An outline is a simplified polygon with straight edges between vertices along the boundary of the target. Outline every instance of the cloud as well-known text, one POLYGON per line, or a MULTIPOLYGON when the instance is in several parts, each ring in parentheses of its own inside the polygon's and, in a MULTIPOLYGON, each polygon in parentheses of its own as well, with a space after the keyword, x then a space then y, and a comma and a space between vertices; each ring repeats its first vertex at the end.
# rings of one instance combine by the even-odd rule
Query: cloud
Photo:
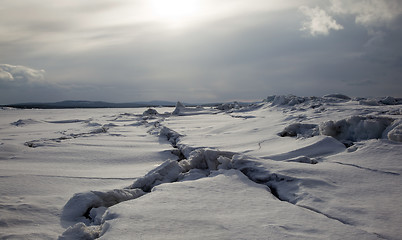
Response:
POLYGON ((0 64, 0 81, 5 82, 20 82, 27 83, 25 82, 32 83, 44 83, 45 81, 45 70, 38 70, 23 66, 15 65, 4 64, 0 64))
POLYGON ((321 35, 328 35, 331 29, 332 30, 339 30, 343 29, 343 26, 339 24, 329 15, 328 15, 326 11, 318 7, 312 8, 310 8, 306 6, 303 6, 298 9, 308 18, 305 22, 304 21, 301 30, 309 32, 312 36, 321 35))
POLYGON ((354 15, 356 24, 359 24, 369 28, 376 27, 381 27, 389 25, 393 21, 402 14, 402 5, 400 0, 356 0, 352 1, 348 0, 331 0, 331 11, 336 14, 354 15))

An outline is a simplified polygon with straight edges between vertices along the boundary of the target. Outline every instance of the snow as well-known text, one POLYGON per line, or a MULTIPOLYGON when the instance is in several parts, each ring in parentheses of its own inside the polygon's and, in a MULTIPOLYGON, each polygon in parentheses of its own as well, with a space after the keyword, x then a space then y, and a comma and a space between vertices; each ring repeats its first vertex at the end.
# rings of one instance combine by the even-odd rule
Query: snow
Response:
POLYGON ((331 136, 339 140, 359 141, 364 140, 381 138, 383 136, 383 132, 392 124, 394 120, 390 118, 366 116, 353 116, 349 118, 337 121, 336 122, 332 121, 325 122, 320 125, 320 133, 324 135, 331 136))
POLYGON ((402 111, 399 99, 390 97, 375 99, 352 98, 341 94, 331 94, 322 97, 272 96, 259 103, 248 105, 233 103, 223 104, 215 108, 187 107, 180 103, 173 108, 28 110, 2 109, 0 121, 0 238, 13 239, 254 239, 399 239, 402 234, 402 205, 398 200, 402 198, 402 111))
POLYGON ((196 180, 162 185, 154 188, 153 192, 132 202, 128 201, 110 208, 108 214, 114 215, 107 220, 108 228, 100 239, 129 239, 133 238, 162 239, 258 239, 262 238, 283 239, 320 239, 324 234, 330 238, 335 239, 344 236, 350 239, 361 237, 367 239, 376 239, 376 236, 333 221, 307 210, 279 201, 270 193, 268 188, 250 181, 247 177, 237 170, 222 170, 208 177, 196 180))

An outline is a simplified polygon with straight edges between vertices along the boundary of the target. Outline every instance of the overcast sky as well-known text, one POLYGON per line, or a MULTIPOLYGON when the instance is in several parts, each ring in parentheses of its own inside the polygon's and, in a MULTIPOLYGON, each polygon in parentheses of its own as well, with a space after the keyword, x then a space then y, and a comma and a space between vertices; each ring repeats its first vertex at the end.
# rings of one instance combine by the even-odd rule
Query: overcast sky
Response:
POLYGON ((281 1, 267 0, 95 0, 91 1, 71 0, 0 0, 0 104, 27 102, 43 102, 67 100, 99 100, 115 102, 162 100, 193 102, 207 102, 241 100, 260 100, 272 94, 293 94, 301 96, 320 96, 330 93, 341 93, 353 96, 389 96, 402 97, 402 4, 400 0, 285 0, 281 1))

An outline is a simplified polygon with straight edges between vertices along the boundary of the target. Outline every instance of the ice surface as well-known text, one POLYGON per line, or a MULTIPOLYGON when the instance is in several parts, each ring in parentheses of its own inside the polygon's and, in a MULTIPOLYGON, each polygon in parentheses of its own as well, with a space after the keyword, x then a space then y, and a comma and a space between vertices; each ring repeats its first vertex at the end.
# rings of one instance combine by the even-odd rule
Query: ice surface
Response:
POLYGON ((401 132, 402 111, 399 99, 390 97, 375 99, 351 98, 341 94, 333 94, 322 97, 272 96, 260 103, 248 105, 230 103, 213 108, 187 107, 178 103, 176 108, 134 109, 102 109, 26 110, 2 109, 0 125, 0 238, 11 239, 173 239, 399 239, 402 234, 400 227, 402 213, 399 201, 402 197, 401 132), (362 104, 362 101, 373 101, 371 105, 362 104))

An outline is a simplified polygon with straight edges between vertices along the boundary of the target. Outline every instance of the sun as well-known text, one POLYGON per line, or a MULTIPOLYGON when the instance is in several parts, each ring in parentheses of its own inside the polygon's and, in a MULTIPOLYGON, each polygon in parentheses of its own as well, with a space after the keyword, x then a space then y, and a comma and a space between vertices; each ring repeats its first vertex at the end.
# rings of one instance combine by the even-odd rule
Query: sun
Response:
POLYGON ((179 27, 187 25, 192 22, 200 11, 200 7, 199 0, 149 0, 150 8, 151 12, 153 16, 156 21, 162 22, 170 27, 179 27))

